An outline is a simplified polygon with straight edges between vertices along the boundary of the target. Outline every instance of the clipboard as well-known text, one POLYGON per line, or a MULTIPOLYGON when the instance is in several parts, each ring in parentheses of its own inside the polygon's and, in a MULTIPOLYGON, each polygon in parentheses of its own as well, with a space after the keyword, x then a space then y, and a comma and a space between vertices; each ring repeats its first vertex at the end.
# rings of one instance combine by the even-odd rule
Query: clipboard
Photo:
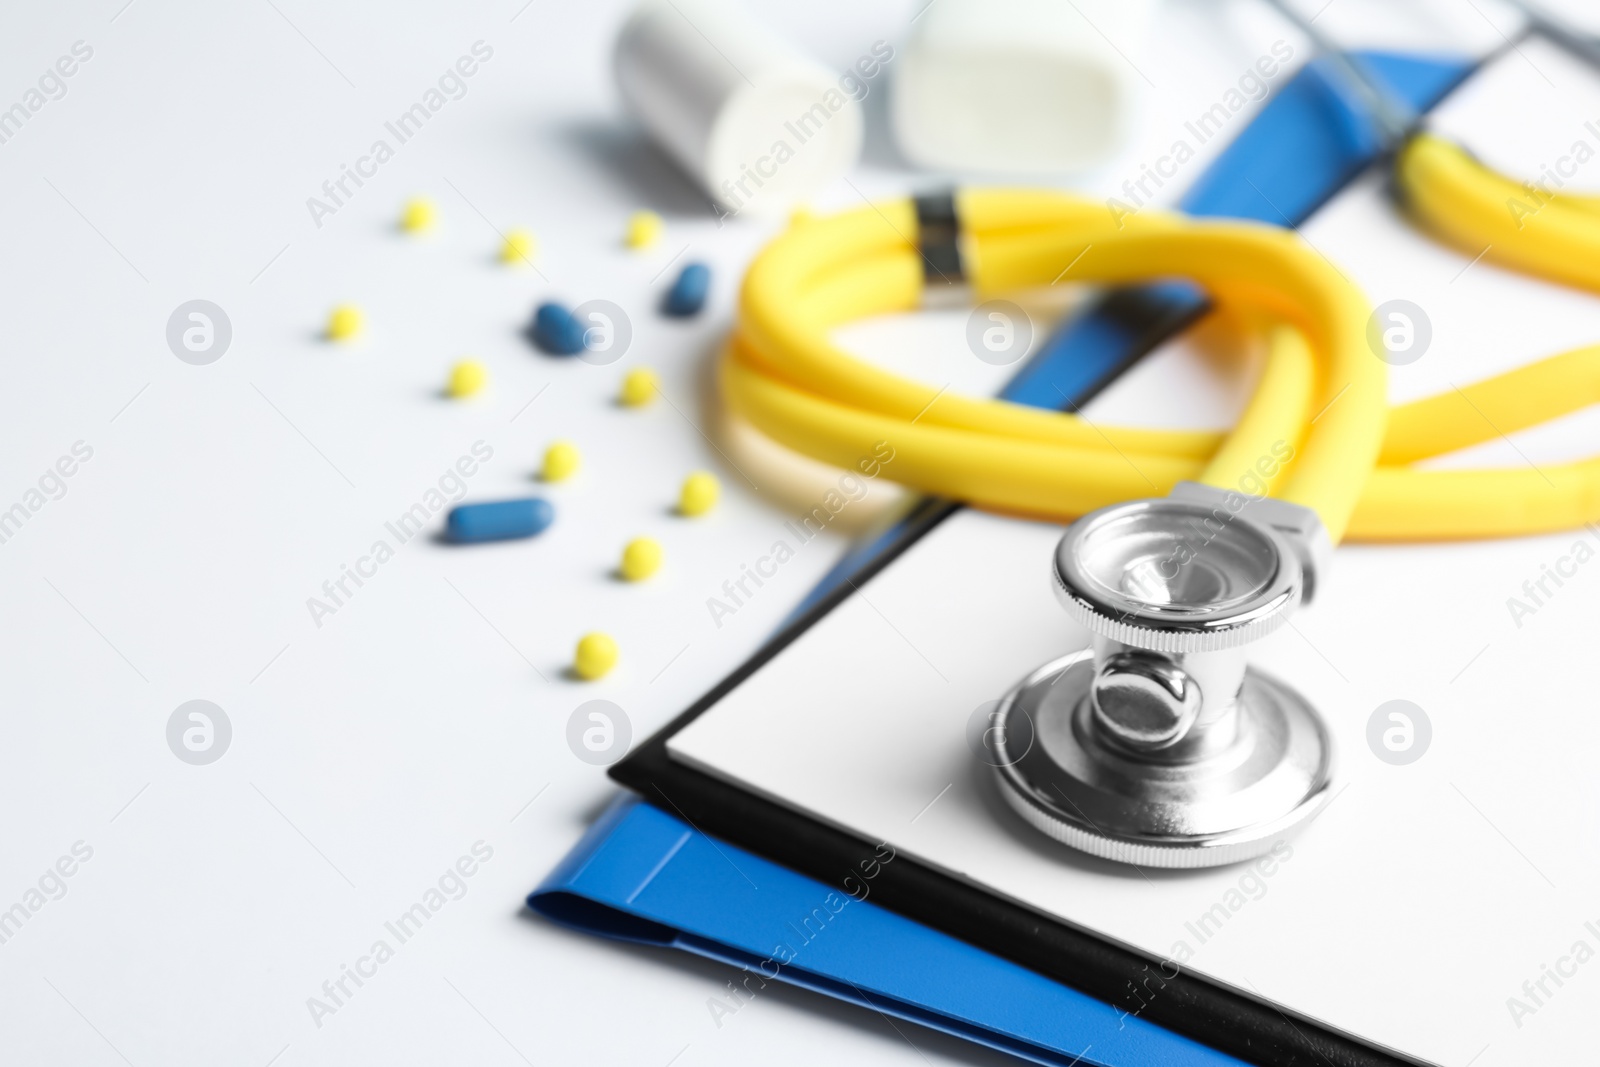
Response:
MULTIPOLYGON (((937 998, 884 985, 875 997, 804 976, 786 979, 1044 1062, 1205 1062, 1212 1050, 1248 1063, 1363 1065, 1418 1063, 1188 972, 1160 979, 1160 996, 1149 997, 1152 959, 1148 955, 1001 897, 935 866, 901 855, 874 878, 872 903, 909 920, 928 945, 980 946, 984 963, 1003 963, 1094 1001, 1123 1023, 1169 1030, 1190 1047, 1171 1047, 1172 1059, 1103 1044, 1097 1052, 1057 1037, 1054 1047, 1008 1032, 998 1020, 929 1003, 937 998)), ((843 561, 803 613, 740 669, 611 770, 613 777, 651 803, 612 812, 529 901, 548 916, 598 933, 663 943, 741 964, 739 941, 719 938, 717 927, 750 917, 753 898, 733 907, 714 894, 668 923, 642 914, 638 897, 590 888, 578 874, 619 856, 649 872, 688 864, 687 841, 721 839, 740 856, 836 892, 849 890, 844 879, 876 858, 881 845, 695 768, 668 754, 669 741, 849 598, 853 591, 960 510, 958 505, 932 501, 843 561), (635 820, 670 827, 654 846, 616 831, 635 820)), ((1303 220, 1364 169, 1373 157, 1377 139, 1346 91, 1322 63, 1312 63, 1289 82, 1196 184, 1183 206, 1193 214, 1234 215, 1281 223, 1303 220)), ((1191 286, 1171 283, 1114 295, 1073 324, 1018 375, 1003 396, 1054 408, 1063 394, 1080 404, 1145 351, 1204 313, 1203 297, 1191 286)), ((1365 57, 1375 72, 1420 110, 1427 110, 1471 73, 1464 61, 1375 54, 1365 57)), ((701 860, 712 867, 728 857, 701 848, 701 860)))

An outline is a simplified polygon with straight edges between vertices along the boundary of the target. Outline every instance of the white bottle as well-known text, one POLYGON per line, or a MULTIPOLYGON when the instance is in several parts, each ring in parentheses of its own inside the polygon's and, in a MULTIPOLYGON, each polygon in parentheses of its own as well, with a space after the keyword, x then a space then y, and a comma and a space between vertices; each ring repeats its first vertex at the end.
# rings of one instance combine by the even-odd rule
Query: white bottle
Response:
POLYGON ((725 211, 769 214, 786 211, 844 173, 860 155, 863 127, 861 109, 836 74, 800 53, 736 5, 722 0, 646 0, 630 17, 619 34, 614 53, 615 77, 626 104, 664 148, 725 211))
POLYGON ((968 172, 1046 174, 1082 170, 1105 160, 1120 148, 1145 81, 1137 66, 1151 16, 1153 0, 934 0, 916 20, 897 67, 890 105, 897 144, 909 161, 931 168, 968 172))

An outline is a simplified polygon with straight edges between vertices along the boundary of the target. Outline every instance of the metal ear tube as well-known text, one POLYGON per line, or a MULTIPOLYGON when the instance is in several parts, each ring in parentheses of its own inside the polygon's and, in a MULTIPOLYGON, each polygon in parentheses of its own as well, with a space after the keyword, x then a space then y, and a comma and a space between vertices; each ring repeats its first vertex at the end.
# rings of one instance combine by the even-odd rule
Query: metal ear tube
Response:
POLYGON ((1314 512, 1294 505, 1185 482, 1168 498, 1123 502, 1086 515, 1068 527, 1053 556, 1054 587, 1065 610, 1093 634, 1092 647, 1045 664, 1007 693, 997 712, 993 757, 1005 799, 1027 822, 1057 840, 1102 858, 1148 866, 1194 868, 1237 862, 1260 855, 1314 817, 1331 797, 1332 738, 1316 710, 1292 688, 1246 665, 1247 647, 1280 628, 1313 590, 1329 554, 1329 540, 1314 512))

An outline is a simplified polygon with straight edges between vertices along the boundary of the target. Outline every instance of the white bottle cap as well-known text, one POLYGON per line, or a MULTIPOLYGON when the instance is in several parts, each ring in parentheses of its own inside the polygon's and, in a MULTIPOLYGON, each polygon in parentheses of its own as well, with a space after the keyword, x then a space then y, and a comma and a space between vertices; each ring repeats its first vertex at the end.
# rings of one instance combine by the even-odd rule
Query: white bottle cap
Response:
POLYGON ((798 52, 736 5, 721 0, 646 0, 631 16, 618 36, 614 58, 616 79, 625 102, 663 148, 727 211, 771 214, 786 211, 844 173, 859 156, 864 126, 859 105, 840 85, 840 76, 798 52))
POLYGON ((1104 160, 1120 147, 1142 84, 1135 62, 1151 15, 1150 0, 938 0, 916 21, 897 70, 890 108, 897 143, 907 159, 926 167, 971 172, 1046 174, 1083 169, 1104 160))

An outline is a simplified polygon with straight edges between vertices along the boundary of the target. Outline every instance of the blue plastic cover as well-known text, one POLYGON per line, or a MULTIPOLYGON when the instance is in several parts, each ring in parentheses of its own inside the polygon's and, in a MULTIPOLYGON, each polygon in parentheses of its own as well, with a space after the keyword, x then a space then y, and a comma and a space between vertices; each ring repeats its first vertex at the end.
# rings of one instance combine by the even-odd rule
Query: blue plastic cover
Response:
POLYGON ((620 798, 530 897, 529 905, 554 920, 607 937, 675 948, 730 964, 729 986, 706 1004, 713 1022, 733 1013, 771 981, 788 982, 1044 1064, 1110 1067, 1234 1067, 1239 1061, 875 905, 870 898, 877 865, 895 862, 887 846, 840 891, 699 833, 672 816, 632 798, 620 798))

